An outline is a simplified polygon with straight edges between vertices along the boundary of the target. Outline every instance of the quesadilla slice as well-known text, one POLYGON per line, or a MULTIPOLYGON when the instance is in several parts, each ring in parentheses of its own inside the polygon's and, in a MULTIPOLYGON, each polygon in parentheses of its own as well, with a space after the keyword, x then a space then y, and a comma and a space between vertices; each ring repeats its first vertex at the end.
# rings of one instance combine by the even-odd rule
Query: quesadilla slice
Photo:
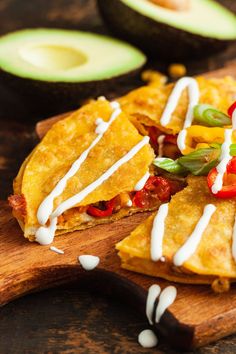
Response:
POLYGON ((196 284, 212 283, 216 291, 221 291, 223 285, 223 291, 228 289, 227 280, 236 281, 236 272, 235 237, 235 222, 236 202, 235 198, 229 199, 217 199, 209 190, 205 177, 196 177, 192 176, 187 179, 188 187, 176 194, 166 206, 165 217, 161 219, 160 209, 141 224, 126 238, 116 245, 122 263, 122 267, 129 270, 178 282, 196 284))
MULTIPOLYGON (((201 129, 205 130, 204 124, 197 123, 194 119, 188 122, 186 121, 189 111, 194 105, 201 104, 205 104, 210 105, 221 112, 226 113, 228 108, 234 101, 236 97, 236 81, 231 77, 207 79, 203 77, 193 78, 186 77, 179 80, 177 83, 157 86, 153 85, 144 86, 132 91, 119 99, 123 111, 129 114, 133 123, 142 134, 149 135, 151 144, 157 154, 160 153, 160 145, 165 156, 175 159, 181 154, 187 154, 193 150, 193 145, 188 147, 178 142, 177 136, 184 128, 191 129, 190 124, 196 128, 191 131, 187 132, 186 136, 197 144, 206 143, 201 138, 196 130, 197 127, 202 126, 201 129), (168 102, 173 94, 177 96, 174 105, 168 102), (169 113, 169 120, 165 120, 164 115, 169 113)), ((209 128, 211 133, 210 140, 215 141, 215 132, 209 128)), ((220 136, 224 135, 221 130, 220 136)))
POLYGON ((156 209, 163 201, 170 199, 170 195, 179 189, 176 183, 170 184, 166 179, 154 176, 153 168, 150 167, 154 158, 154 154, 147 136, 142 137, 130 122, 126 114, 121 111, 118 103, 102 99, 87 104, 67 118, 54 124, 53 126, 24 162, 14 182, 14 195, 9 198, 10 203, 13 208, 13 212, 24 232, 25 237, 43 244, 49 244, 53 239, 54 234, 63 234, 74 230, 78 230, 119 219, 125 216, 141 211, 156 209))

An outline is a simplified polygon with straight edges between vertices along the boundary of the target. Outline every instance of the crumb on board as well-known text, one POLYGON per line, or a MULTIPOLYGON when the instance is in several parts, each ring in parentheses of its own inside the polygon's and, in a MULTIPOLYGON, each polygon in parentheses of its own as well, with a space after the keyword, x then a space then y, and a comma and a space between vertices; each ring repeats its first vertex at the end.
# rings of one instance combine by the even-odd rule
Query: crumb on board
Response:
POLYGON ((51 245, 50 250, 58 254, 64 254, 64 251, 53 246, 52 247, 51 245))
POLYGON ((151 70, 146 70, 142 72, 141 77, 143 81, 147 82, 148 86, 149 85, 157 86, 158 87, 166 84, 168 78, 160 72, 159 71, 151 70))
POLYGON ((168 73, 171 78, 176 79, 177 79, 186 75, 187 71, 187 69, 185 65, 177 63, 172 63, 168 68, 168 73))
POLYGON ((228 292, 230 288, 230 283, 229 279, 225 278, 217 278, 213 281, 212 286, 212 288, 214 292, 219 293, 228 292))

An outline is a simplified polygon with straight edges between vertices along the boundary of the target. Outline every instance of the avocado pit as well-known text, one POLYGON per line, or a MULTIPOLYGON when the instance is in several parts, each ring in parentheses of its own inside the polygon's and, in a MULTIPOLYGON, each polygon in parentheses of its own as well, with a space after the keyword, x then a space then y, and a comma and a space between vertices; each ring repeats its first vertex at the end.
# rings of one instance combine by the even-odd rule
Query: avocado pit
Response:
POLYGON ((189 10, 190 6, 190 0, 148 0, 151 2, 157 5, 165 8, 170 10, 179 11, 185 11, 189 10))
POLYGON ((46 70, 55 70, 53 71, 62 70, 67 70, 75 68, 80 66, 86 63, 88 59, 86 55, 81 51, 77 49, 67 46, 58 45, 50 44, 39 44, 41 45, 28 46, 22 47, 19 53, 22 59, 26 62, 35 67, 40 68, 46 70))

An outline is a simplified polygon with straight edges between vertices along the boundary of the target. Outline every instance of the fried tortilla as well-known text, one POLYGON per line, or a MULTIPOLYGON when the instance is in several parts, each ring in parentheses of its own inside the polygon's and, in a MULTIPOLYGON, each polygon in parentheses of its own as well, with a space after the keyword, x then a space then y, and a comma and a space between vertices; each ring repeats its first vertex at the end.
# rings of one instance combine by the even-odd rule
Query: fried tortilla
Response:
POLYGON ((210 192, 207 185, 205 177, 196 177, 192 176, 188 178, 188 186, 183 190, 173 196, 169 204, 168 214, 165 220, 165 228, 162 247, 164 259, 155 262, 151 260, 150 249, 151 232, 153 225, 153 221, 156 213, 153 214, 140 225, 126 238, 116 245, 122 264, 123 268, 153 276, 159 277, 178 282, 198 284, 213 283, 215 279, 228 279, 232 281, 236 280, 236 264, 232 255, 232 242, 233 228, 235 220, 236 204, 236 199, 217 199, 210 192), (188 258, 182 265, 178 267, 173 264, 173 257, 190 236, 199 220, 202 215, 205 205, 210 203, 215 205, 216 209, 209 222, 193 255, 188 258))
MULTIPOLYGON (((142 134, 147 133, 147 127, 156 127, 161 131, 168 134, 178 134, 183 127, 183 124, 186 114, 189 101, 188 97, 187 90, 184 90, 183 93, 168 125, 164 127, 160 124, 160 119, 167 102, 169 96, 175 84, 169 84, 155 87, 154 85, 145 86, 132 91, 126 95, 120 98, 119 102, 120 102, 123 110, 130 115, 133 122, 142 134)), ((236 95, 236 81, 231 77, 206 79, 198 76, 197 81, 199 85, 200 93, 200 103, 206 103, 211 105, 223 112, 226 113, 229 106, 235 101, 236 95)))
MULTIPOLYGON (((65 119, 56 123, 49 131, 24 162, 14 182, 14 195, 10 197, 10 203, 13 208, 13 212, 24 232, 25 237, 34 240, 36 231, 39 226, 37 211, 40 205, 66 173, 74 162, 89 146, 97 136, 96 129, 97 119, 102 118, 104 122, 108 122, 112 113, 110 102, 103 100, 99 100, 86 105, 65 119)), ((112 221, 139 211, 145 210, 127 205, 127 199, 137 183, 147 172, 154 158, 154 154, 149 144, 145 144, 128 162, 123 164, 106 180, 76 205, 68 210, 58 217, 57 234, 85 228, 98 224, 112 221), (114 214, 106 217, 96 217, 86 214, 87 205, 96 205, 101 202, 106 202, 119 195, 125 201, 114 214)), ((130 122, 125 113, 120 113, 105 132, 102 138, 91 150, 79 169, 68 181, 62 193, 54 199, 53 209, 57 208, 61 203, 78 193, 98 178, 143 139, 136 129, 130 122)), ((161 205, 158 200, 154 209, 161 205)))

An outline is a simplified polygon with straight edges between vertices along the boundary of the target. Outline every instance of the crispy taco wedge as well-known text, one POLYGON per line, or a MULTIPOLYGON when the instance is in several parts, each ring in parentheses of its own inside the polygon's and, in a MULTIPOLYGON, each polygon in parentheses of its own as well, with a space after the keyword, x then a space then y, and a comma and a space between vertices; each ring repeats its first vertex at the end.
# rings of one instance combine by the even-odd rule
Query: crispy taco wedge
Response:
POLYGON ((161 278, 182 283, 201 284, 212 284, 216 291, 227 290, 228 288, 227 280, 232 281, 236 281, 236 264, 232 254, 233 230, 235 220, 236 202, 235 198, 222 200, 215 197, 210 193, 205 177, 194 177, 192 176, 188 178, 188 186, 183 190, 173 196, 168 206, 168 210, 167 215, 164 221, 164 234, 161 235, 159 222, 156 232, 157 239, 153 240, 156 244, 152 244, 152 231, 154 227, 154 221, 157 216, 156 212, 140 225, 126 238, 116 245, 122 264, 123 268, 161 278), (206 205, 211 205, 215 207, 201 236, 192 249, 189 240, 204 213, 204 209, 206 205), (161 251, 158 257, 159 259, 153 260, 152 247, 157 246, 158 243, 161 251), (180 262, 181 255, 180 248, 185 255, 180 262), (188 245, 184 247, 188 240, 188 245), (163 237, 162 241, 159 237, 163 237))
MULTIPOLYGON (((222 141, 223 131, 221 128, 215 129, 208 128, 206 133, 205 128, 194 121, 191 123, 192 127, 188 128, 187 143, 185 149, 178 149, 176 142, 176 136, 183 128, 184 123, 189 104, 189 93, 187 89, 184 89, 179 98, 178 103, 172 114, 169 122, 165 125, 161 124, 161 119, 169 98, 176 85, 171 83, 166 85, 150 85, 144 86, 132 91, 119 99, 123 111, 130 115, 130 119, 140 132, 145 135, 149 135, 151 139, 150 141, 157 155, 158 153, 159 143, 157 143, 158 137, 165 135, 164 141, 163 152, 166 157, 177 158, 180 153, 187 154, 192 151, 196 147, 200 147, 206 143, 206 134, 209 142, 222 141), (217 139, 219 134, 220 139, 217 139)), ((203 77, 199 77, 195 80, 199 88, 199 98, 198 103, 211 105, 215 107, 220 111, 226 113, 228 108, 234 101, 236 97, 236 81, 231 77, 207 79, 203 77)))
MULTIPOLYGON (((159 182, 154 180, 153 172, 150 167, 154 158, 154 154, 147 137, 142 137, 130 122, 126 114, 121 112, 117 102, 110 103, 103 99, 87 104, 67 118, 55 124, 24 162, 14 182, 14 195, 8 199, 13 208, 13 212, 24 232, 25 237, 44 243, 43 236, 37 236, 37 230, 42 227, 49 232, 53 226, 55 234, 63 234, 74 230, 78 230, 119 219, 123 217, 140 211, 156 209, 163 200, 168 200, 173 192, 166 179, 162 178, 161 183, 162 189, 158 191, 159 182), (138 189, 142 189, 146 182, 151 180, 152 189, 146 190, 144 205, 140 199, 136 203, 134 199, 138 189), (57 219, 55 224, 55 210, 57 219)), ((46 237, 46 244, 52 239, 46 237)))

